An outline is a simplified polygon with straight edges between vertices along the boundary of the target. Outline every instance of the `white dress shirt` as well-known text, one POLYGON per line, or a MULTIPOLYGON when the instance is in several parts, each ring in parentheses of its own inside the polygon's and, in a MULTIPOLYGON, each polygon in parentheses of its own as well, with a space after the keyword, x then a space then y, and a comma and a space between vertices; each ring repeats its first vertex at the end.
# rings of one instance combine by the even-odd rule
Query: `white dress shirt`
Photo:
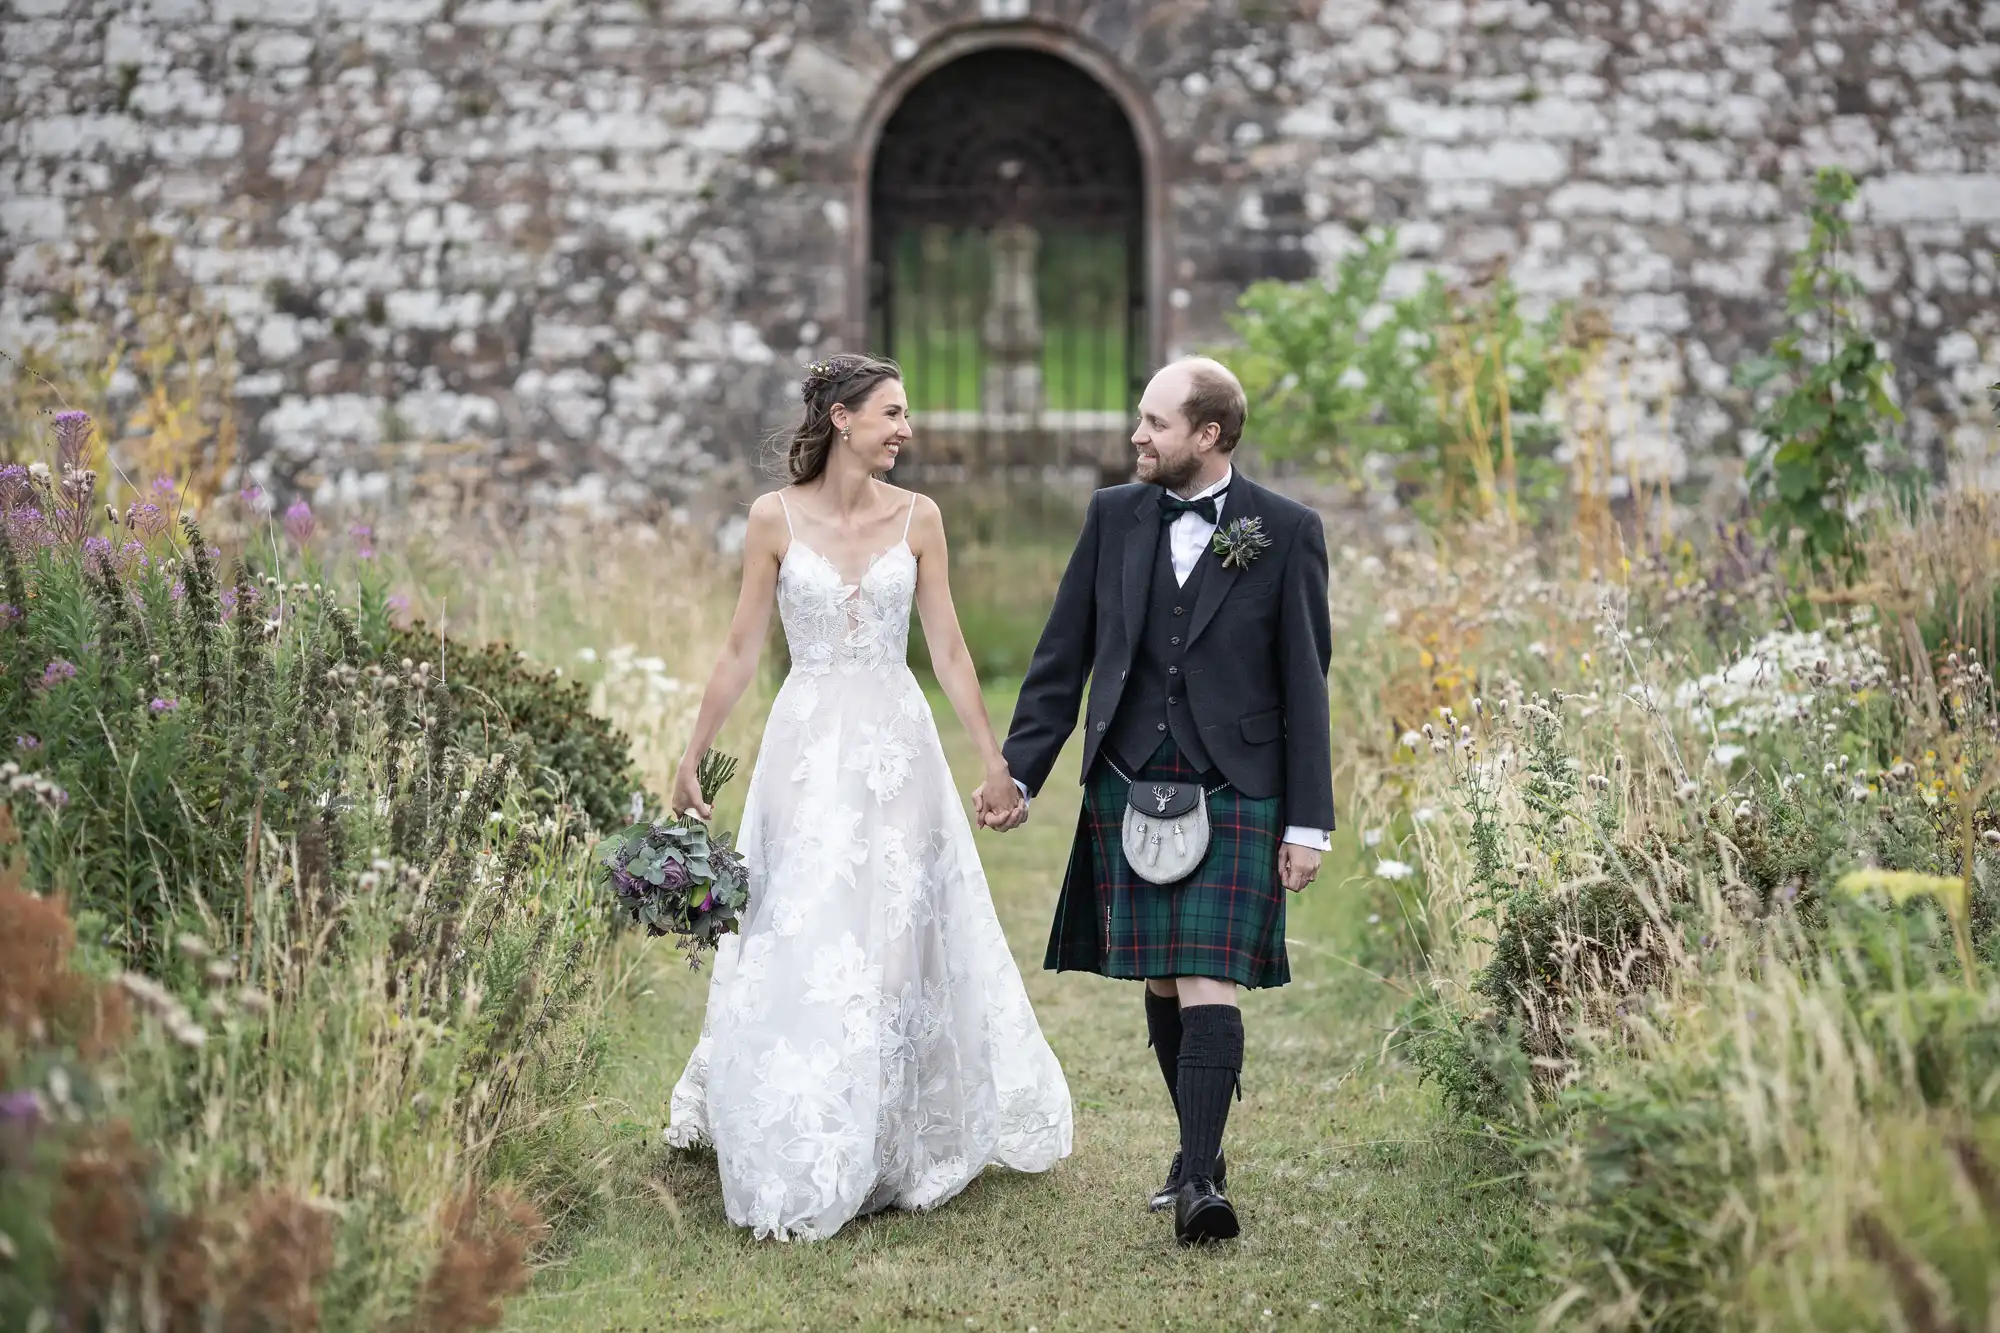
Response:
MULTIPOLYGON (((1197 494, 1185 498, 1192 500, 1217 495, 1218 523, 1210 523, 1198 513, 1184 512, 1176 516, 1169 530, 1170 556, 1177 583, 1184 586, 1205 549, 1209 546, 1228 498, 1223 492, 1233 482, 1233 467, 1222 479, 1197 494)), ((1326 830, 1287 825, 1281 841, 1325 852, 1330 849, 1330 835, 1326 830)), ((1025 801, 1028 794, 1024 784, 1015 779, 1025 801)))

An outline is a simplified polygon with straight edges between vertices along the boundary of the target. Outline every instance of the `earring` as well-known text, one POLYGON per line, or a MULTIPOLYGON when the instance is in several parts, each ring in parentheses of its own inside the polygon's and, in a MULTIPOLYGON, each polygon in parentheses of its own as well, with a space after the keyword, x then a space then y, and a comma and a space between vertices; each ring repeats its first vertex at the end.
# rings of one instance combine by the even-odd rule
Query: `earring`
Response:
POLYGON ((841 432, 841 439, 844 444, 851 443, 851 428, 843 428, 841 432))

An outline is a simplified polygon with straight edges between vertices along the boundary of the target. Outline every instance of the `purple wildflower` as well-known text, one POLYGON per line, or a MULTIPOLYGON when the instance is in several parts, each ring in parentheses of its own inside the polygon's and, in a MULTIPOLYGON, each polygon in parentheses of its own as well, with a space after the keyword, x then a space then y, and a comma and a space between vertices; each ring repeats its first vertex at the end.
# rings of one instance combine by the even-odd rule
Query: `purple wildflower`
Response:
POLYGON ((163 534, 169 526, 169 520, 165 511, 157 504, 150 502, 142 502, 132 507, 128 520, 129 525, 136 531, 148 538, 154 538, 163 534))
POLYGON ((28 468, 17 463, 0 466, 0 506, 10 509, 27 501, 33 493, 31 478, 28 468))
POLYGON ((46 690, 75 677, 77 673, 76 665, 64 659, 54 659, 46 665, 40 681, 40 686, 46 690))
POLYGON ((263 497, 264 493, 261 487, 253 483, 242 488, 239 492, 238 497, 240 501, 248 505, 255 506, 263 497))
POLYGON ((234 587, 226 587, 221 590, 218 598, 222 614, 222 619, 225 623, 232 618, 237 606, 237 596, 234 587))
POLYGON ((373 560, 375 553, 372 544, 373 531, 371 525, 361 524, 352 524, 349 529, 349 534, 358 544, 357 556, 363 560, 373 560))
POLYGON ((169 592, 171 600, 178 602, 184 598, 186 591, 184 583, 180 580, 175 580, 171 586, 169 592))
POLYGON ((25 614, 20 607, 10 603, 0 603, 0 622, 11 623, 21 620, 25 614))
POLYGON ((23 546, 39 546, 49 544, 51 537, 42 513, 32 505, 23 505, 10 510, 7 515, 8 536, 16 543, 23 546))
POLYGON ((122 567, 128 571, 135 567, 144 568, 150 564, 149 559, 142 544, 136 541, 128 541, 120 548, 119 559, 122 567))
POLYGON ((21 1090, 7 1093, 0 1093, 0 1125, 16 1125, 32 1131, 43 1120, 43 1108, 39 1094, 33 1090, 21 1090))
POLYGON ((57 442, 59 471, 66 472, 81 467, 92 432, 92 422, 88 413, 80 411, 66 411, 55 415, 54 423, 57 442))
POLYGON ((173 501, 180 493, 180 485, 172 478, 163 474, 155 477, 151 484, 151 492, 159 501, 173 501))
POLYGON ((285 512, 283 521, 285 530, 296 545, 304 547, 315 533, 315 519, 309 506, 304 500, 297 500, 285 512))
POLYGON ((85 538, 82 545, 84 554, 87 559, 94 558, 101 561, 108 561, 113 551, 112 543, 108 538, 101 536, 90 536, 85 538))
POLYGON ((178 709, 178 699, 154 697, 148 705, 150 711, 156 715, 172 712, 178 709))
POLYGON ((16 745, 18 749, 25 751, 35 751, 40 749, 42 744, 38 737, 32 734, 24 734, 16 736, 16 745))

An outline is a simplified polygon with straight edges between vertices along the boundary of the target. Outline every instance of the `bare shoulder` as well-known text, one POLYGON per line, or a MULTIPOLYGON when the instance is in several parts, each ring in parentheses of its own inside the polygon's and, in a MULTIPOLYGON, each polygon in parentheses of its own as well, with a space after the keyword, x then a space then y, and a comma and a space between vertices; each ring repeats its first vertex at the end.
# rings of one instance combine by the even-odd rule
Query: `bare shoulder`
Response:
POLYGON ((900 502, 908 507, 908 535, 913 549, 920 553, 944 537, 945 527, 941 507, 930 496, 913 492, 905 492, 909 498, 900 502))
POLYGON ((746 521, 745 542, 746 554, 758 551, 767 551, 773 554, 781 553, 789 540, 790 527, 780 494, 774 491, 761 494, 751 503, 746 521))

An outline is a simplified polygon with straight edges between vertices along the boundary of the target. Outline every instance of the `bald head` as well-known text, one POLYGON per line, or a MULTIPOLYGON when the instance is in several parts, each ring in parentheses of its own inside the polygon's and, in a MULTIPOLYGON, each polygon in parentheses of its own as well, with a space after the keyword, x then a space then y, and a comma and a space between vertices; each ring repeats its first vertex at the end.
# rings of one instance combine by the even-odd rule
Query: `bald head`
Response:
POLYGON ((1211 423, 1218 427, 1217 449, 1224 454, 1232 451, 1240 440, 1247 421, 1247 397, 1239 380, 1226 366, 1209 357, 1191 356, 1176 362, 1161 373, 1178 372, 1185 377, 1185 387, 1181 396, 1181 411, 1196 434, 1211 423))
POLYGON ((1191 357, 1172 363, 1153 376, 1140 399, 1137 425, 1131 440, 1137 452, 1136 476, 1183 493, 1191 486, 1213 483, 1229 473, 1229 455, 1241 438, 1247 412, 1245 393, 1235 376, 1218 362, 1203 357, 1191 357))

